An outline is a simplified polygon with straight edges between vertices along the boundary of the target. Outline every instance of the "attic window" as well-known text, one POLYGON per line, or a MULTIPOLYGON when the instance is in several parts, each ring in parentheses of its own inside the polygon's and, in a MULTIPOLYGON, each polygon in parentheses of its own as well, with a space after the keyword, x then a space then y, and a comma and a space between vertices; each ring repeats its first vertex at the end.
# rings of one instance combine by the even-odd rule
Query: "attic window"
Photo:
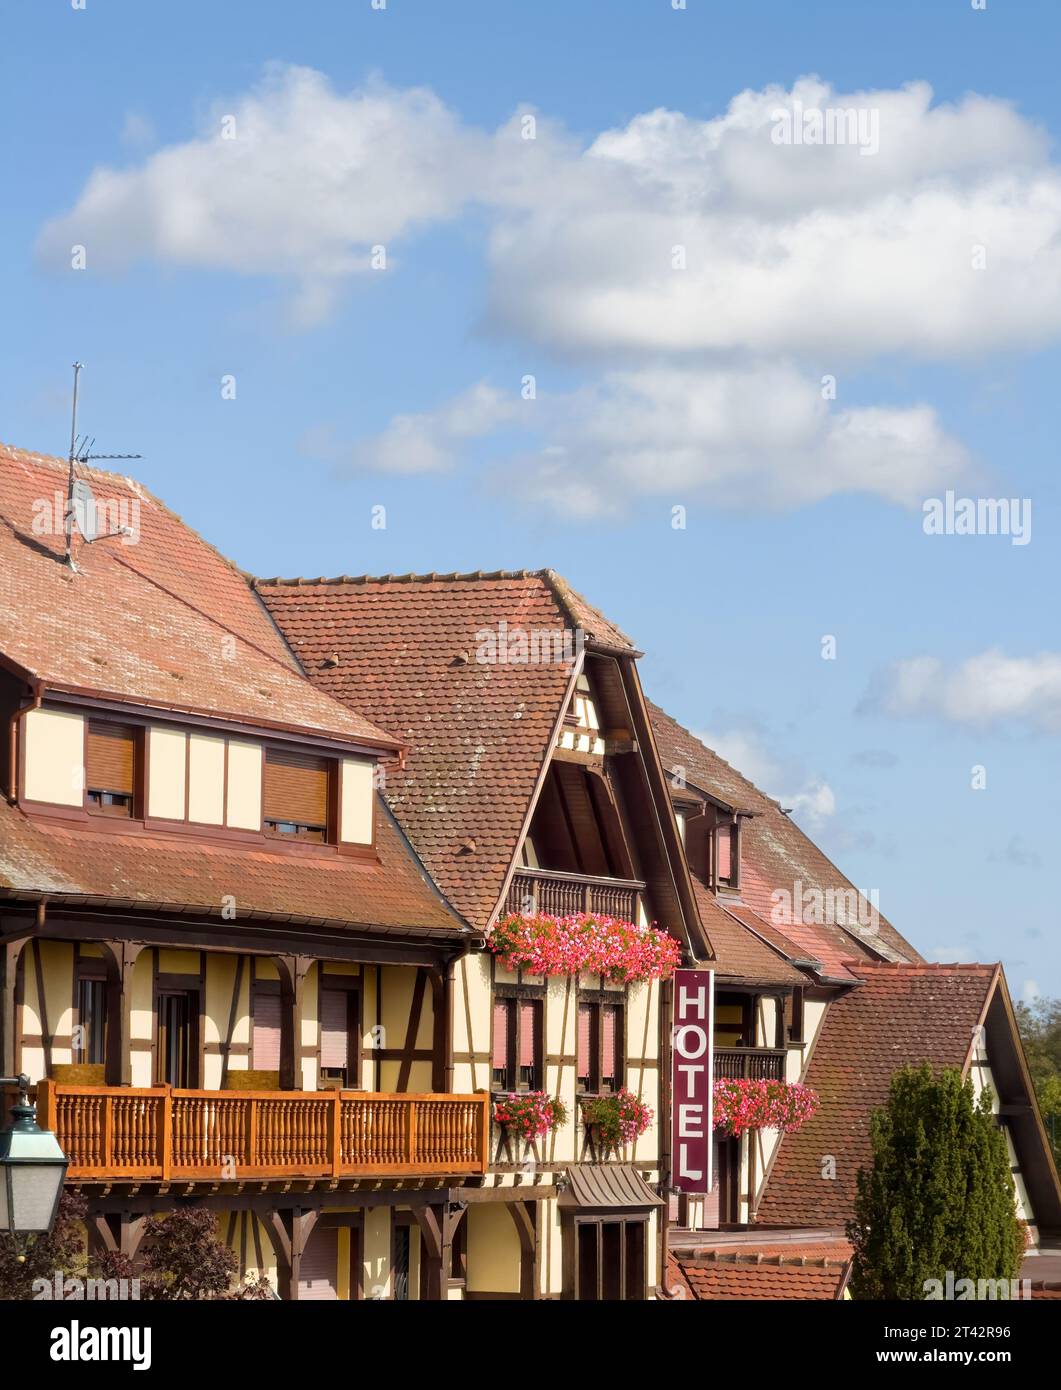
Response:
POLYGON ((737 888, 739 879, 739 827, 737 821, 721 822, 715 827, 713 861, 715 886, 737 888))
POLYGON ((270 748, 266 753, 263 790, 264 826, 267 833, 302 840, 322 842, 327 840, 329 787, 329 762, 324 757, 270 748))
POLYGON ((134 806, 137 730, 134 726, 89 718, 86 745, 86 805, 88 810, 98 814, 122 817, 132 817, 134 806))

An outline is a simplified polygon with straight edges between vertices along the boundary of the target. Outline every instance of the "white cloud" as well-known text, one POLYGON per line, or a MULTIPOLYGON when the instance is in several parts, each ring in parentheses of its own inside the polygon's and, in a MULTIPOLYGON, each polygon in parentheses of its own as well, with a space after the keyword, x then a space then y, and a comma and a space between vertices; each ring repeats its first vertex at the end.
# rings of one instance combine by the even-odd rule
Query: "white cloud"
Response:
POLYGON ((1036 729, 1052 733, 1061 732, 1061 654, 1045 652, 1029 657, 1011 657, 997 649, 989 649, 949 669, 937 657, 921 656, 897 662, 879 677, 860 705, 861 710, 900 717, 934 716, 955 724, 982 727, 1016 720, 1036 729))
POLYGON ((386 473, 407 474, 443 471, 459 461, 461 447, 468 441, 490 433, 518 417, 520 401, 481 381, 436 411, 395 416, 383 432, 360 442, 344 454, 336 453, 336 463, 353 471, 372 470, 386 473))
POLYGON ((686 502, 696 497, 726 508, 790 508, 842 494, 869 494, 909 507, 919 507, 926 494, 952 485, 971 471, 966 450, 946 433, 931 407, 836 409, 822 399, 819 381, 784 363, 736 368, 659 367, 610 373, 592 386, 527 402, 481 383, 437 411, 396 417, 382 433, 353 449, 354 466, 394 471, 433 471, 452 462, 462 442, 504 428, 527 438, 526 448, 503 466, 499 485, 570 520, 621 512, 642 495, 686 502))
POLYGON ((841 94, 816 79, 801 79, 789 93, 779 87, 737 95, 724 115, 704 122, 662 109, 635 117, 624 129, 602 133, 581 157, 582 186, 555 190, 524 214, 502 218, 492 241, 495 317, 520 333, 575 351, 735 351, 869 355, 899 351, 946 356, 1054 336, 1061 324, 1061 175, 1048 162, 1045 136, 1003 102, 973 95, 957 105, 931 106, 931 89, 923 82, 898 90, 841 94), (799 101, 806 107, 860 108, 878 116, 880 150, 867 158, 855 145, 777 145, 771 138, 777 112, 799 101), (986 270, 972 269, 975 246, 986 247, 986 270), (675 246, 684 248, 686 269, 671 268, 675 246))
POLYGON ((491 141, 460 122, 431 92, 421 89, 397 91, 377 82, 345 95, 335 92, 326 78, 309 68, 272 66, 256 88, 230 103, 217 102, 197 138, 159 150, 138 167, 125 170, 96 168, 72 210, 45 226, 38 247, 43 260, 66 265, 71 244, 85 244, 90 267, 114 270, 144 258, 211 269, 290 276, 310 283, 308 318, 319 319, 327 285, 370 269, 369 250, 422 224, 453 218, 483 182, 491 141))
POLYGON ((468 124, 427 89, 392 89, 379 81, 342 93, 312 69, 276 65, 252 91, 215 107, 197 138, 161 149, 130 169, 96 168, 72 209, 44 227, 39 248, 46 261, 66 266, 72 243, 87 246, 90 267, 117 268, 140 259, 294 278, 311 283, 298 312, 307 323, 319 320, 337 283, 367 270, 369 249, 484 204, 490 216, 491 311, 494 321, 554 346, 585 351, 809 353, 834 356, 833 371, 855 356, 898 351, 944 356, 1051 337, 1061 328, 1061 174, 1048 161, 1046 137, 1005 102, 975 95, 934 108, 928 85, 843 94, 816 78, 736 95, 725 112, 705 122, 665 109, 642 114, 584 146, 540 115, 534 140, 522 139, 521 112, 493 133, 468 124), (880 150, 867 158, 855 145, 775 145, 776 115, 798 102, 805 108, 851 108, 875 116, 880 150), (987 247, 987 269, 972 270, 972 246, 987 247), (671 269, 672 247, 686 249, 687 270, 671 269), (225 115, 234 117, 236 139, 221 138, 225 115))

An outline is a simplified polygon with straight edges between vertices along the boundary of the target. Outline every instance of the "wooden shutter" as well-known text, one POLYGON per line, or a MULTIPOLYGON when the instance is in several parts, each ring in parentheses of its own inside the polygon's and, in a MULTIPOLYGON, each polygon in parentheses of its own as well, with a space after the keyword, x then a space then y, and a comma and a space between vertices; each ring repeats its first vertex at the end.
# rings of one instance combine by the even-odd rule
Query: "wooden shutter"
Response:
POLYGON ((323 827, 327 825, 328 779, 328 761, 322 757, 283 750, 268 749, 264 769, 264 819, 323 827))
POLYGON ((593 1051, 592 1038, 595 1008, 592 1004, 583 1003, 578 1005, 577 1042, 577 1078, 592 1081, 592 1061, 593 1051))
POLYGON ((618 1028, 619 1010, 617 1005, 604 1005, 603 1010, 603 1030, 601 1076, 609 1079, 614 1083, 617 1079, 618 1028))
POLYGON ((733 829, 731 825, 723 825, 718 828, 717 837, 717 846, 718 864, 717 875, 718 879, 723 881, 728 880, 732 877, 732 837, 733 829))
POLYGON ((518 1066, 532 1068, 536 1066, 538 1034, 540 1013, 537 1001, 520 1001, 520 1055, 518 1061, 518 1066))
POLYGON ((507 1070, 508 1060, 509 1022, 512 1000, 495 1000, 493 1018, 492 1066, 494 1070, 507 1070))
POLYGON ((252 1069, 259 1071, 280 1071, 282 1000, 279 994, 256 993, 254 997, 253 1014, 253 1050, 252 1069))
POLYGON ((88 725, 86 760, 86 784, 88 790, 132 795, 134 790, 136 731, 133 726, 90 718, 88 725))
POLYGON ((325 1068, 347 1068, 349 1056, 349 997, 346 990, 332 989, 322 989, 321 994, 321 1048, 320 1065, 325 1068))

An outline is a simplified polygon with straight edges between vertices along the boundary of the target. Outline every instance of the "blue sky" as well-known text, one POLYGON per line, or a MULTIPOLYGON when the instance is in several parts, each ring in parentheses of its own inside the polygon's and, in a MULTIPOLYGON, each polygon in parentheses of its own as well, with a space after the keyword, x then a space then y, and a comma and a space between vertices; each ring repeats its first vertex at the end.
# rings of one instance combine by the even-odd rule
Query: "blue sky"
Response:
POLYGON ((1059 503, 1056 461, 1061 222, 1056 146, 1061 12, 1054 3, 765 3, 456 3, 350 0, 306 6, 46 0, 30 5, 0 5, 5 215, 0 224, 5 341, 0 438, 39 451, 65 452, 71 360, 84 360, 82 422, 101 450, 142 453, 136 475, 241 565, 264 576, 554 566, 640 642, 648 692, 799 813, 807 829, 927 956, 1004 961, 1015 993, 1061 993, 1061 947, 1052 868, 1061 812, 1056 773, 1061 704, 1056 606, 1059 503), (783 97, 880 111, 880 151, 784 148, 769 138, 778 89, 783 97), (953 487, 962 495, 1032 499, 1031 543, 1000 536, 925 536, 920 501, 953 487), (224 115, 235 115, 237 166, 217 143, 224 115), (645 264, 688 244, 686 272, 645 264), (962 258, 982 244, 987 268, 975 273, 962 258), (837 376, 836 402, 819 400, 824 375, 837 376), (70 269, 71 245, 86 246, 86 269, 70 269), (375 244, 386 246, 386 271, 368 268, 375 244), (387 529, 371 528, 372 506, 387 507, 387 529), (836 660, 821 659, 824 636, 836 636, 836 660))

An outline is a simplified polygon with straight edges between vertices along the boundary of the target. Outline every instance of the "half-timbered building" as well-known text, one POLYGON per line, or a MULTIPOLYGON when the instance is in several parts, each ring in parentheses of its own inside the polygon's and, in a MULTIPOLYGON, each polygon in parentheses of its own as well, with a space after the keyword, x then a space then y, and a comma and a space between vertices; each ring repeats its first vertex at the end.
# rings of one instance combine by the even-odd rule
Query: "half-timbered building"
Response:
MULTIPOLYGON (((689 964, 710 957, 658 756, 630 641, 552 572, 504 573, 261 581, 255 586, 317 688, 353 705, 402 741, 407 756, 387 769, 385 799, 441 890, 473 928, 484 933, 505 913, 600 914, 660 926, 679 940, 689 964)), ((458 1089, 503 1094, 540 1091, 563 1100, 568 1120, 542 1140, 523 1142, 495 1124, 480 1194, 460 1221, 464 1297, 645 1298, 659 1285, 663 1268, 663 1195, 669 1170, 667 1099, 669 985, 654 979, 624 986, 584 974, 543 978, 505 970, 491 952, 472 952, 460 959, 455 976, 452 1063, 458 1089), (606 1149, 583 1116, 587 1099, 627 1090, 653 1110, 653 1123, 636 1141, 606 1149)))

